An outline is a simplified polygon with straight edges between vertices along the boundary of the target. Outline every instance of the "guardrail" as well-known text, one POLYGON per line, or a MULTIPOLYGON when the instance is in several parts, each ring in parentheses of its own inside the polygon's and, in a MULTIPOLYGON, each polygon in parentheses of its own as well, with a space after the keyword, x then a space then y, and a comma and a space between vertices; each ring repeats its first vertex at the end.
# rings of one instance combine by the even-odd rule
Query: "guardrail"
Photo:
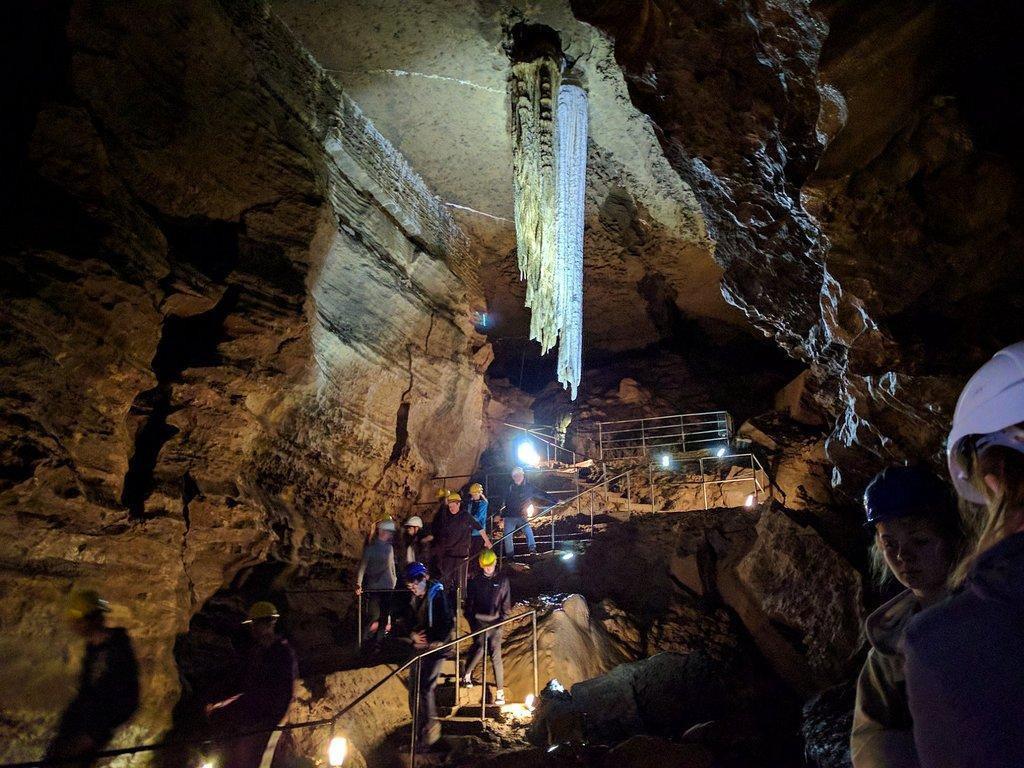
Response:
MULTIPOLYGON (((436 648, 428 649, 414 656, 385 676, 331 716, 292 723, 281 724, 272 728, 255 729, 206 739, 174 739, 122 748, 95 751, 88 754, 0 764, 0 768, 49 768, 53 766, 72 766, 86 763, 93 764, 98 760, 173 749, 216 747, 225 743, 253 736, 329 726, 333 735, 340 719, 393 678, 415 665, 415 698, 412 714, 410 742, 410 766, 415 767, 416 752, 419 688, 419 665, 424 658, 460 644, 481 634, 529 618, 531 622, 533 678, 533 693, 535 698, 539 692, 537 630, 537 610, 530 609, 490 626, 455 638, 436 648)), ((486 718, 487 652, 485 635, 484 644, 481 724, 486 718)), ((460 673, 456 667, 456 680, 460 673)), ((410 688, 414 684, 410 678, 410 688)))
POLYGON ((707 412, 600 422, 597 426, 600 460, 604 461, 645 456, 657 451, 673 454, 684 454, 708 448, 714 445, 728 443, 732 433, 732 417, 725 411, 707 412))

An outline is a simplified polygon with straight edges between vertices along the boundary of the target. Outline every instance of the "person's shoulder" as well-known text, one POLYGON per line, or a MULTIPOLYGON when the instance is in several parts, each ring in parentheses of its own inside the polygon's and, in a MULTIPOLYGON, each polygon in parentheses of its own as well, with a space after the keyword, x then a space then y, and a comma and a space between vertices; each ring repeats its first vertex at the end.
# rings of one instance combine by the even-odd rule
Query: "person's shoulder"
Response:
POLYGON ((954 651, 959 641, 965 639, 973 641, 979 629, 985 622, 979 616, 979 607, 977 597, 969 590, 961 590, 949 596, 940 602, 921 611, 910 619, 904 632, 904 641, 906 648, 917 654, 934 655, 954 651))

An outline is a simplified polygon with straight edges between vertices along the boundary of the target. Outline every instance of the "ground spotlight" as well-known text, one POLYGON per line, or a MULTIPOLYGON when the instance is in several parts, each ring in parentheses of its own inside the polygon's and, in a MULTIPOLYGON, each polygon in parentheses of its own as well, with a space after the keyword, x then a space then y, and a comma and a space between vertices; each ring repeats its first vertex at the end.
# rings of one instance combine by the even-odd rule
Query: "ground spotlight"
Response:
POLYGON ((727 451, 726 447, 722 446, 717 449, 715 453, 715 457, 721 458, 725 456, 727 451))
POLYGON ((531 504, 527 506, 527 518, 529 519, 533 517, 535 513, 535 505, 531 504))
POLYGON ((333 768, 338 768, 342 766, 347 756, 348 748, 348 742, 347 738, 340 736, 331 737, 328 747, 328 759, 329 765, 333 768))
POLYGON ((671 459, 669 454, 663 454, 660 459, 662 468, 669 468, 671 463, 671 459))
POLYGON ((201 765, 200 763, 200 768, 216 768, 216 764, 214 760, 209 758, 202 758, 201 765))
POLYGON ((541 458, 533 443, 529 441, 522 441, 517 448, 517 456, 519 461, 525 465, 536 467, 540 464, 541 458))
POLYGON ((531 693, 526 695, 524 702, 525 707, 532 712, 535 707, 535 695, 531 693))
POLYGON ((571 560, 575 557, 575 553, 572 551, 566 551, 561 554, 561 558, 563 561, 567 561, 571 560))
POLYGON ((755 504, 755 495, 751 492, 746 498, 744 505, 748 508, 752 508, 755 504))

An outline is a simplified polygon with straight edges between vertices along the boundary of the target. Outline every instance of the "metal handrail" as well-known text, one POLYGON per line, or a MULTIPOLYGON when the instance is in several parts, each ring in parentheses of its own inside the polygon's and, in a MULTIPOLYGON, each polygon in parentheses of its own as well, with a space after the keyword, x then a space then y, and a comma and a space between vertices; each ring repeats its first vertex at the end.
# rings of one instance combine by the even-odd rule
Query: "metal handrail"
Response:
MULTIPOLYGON (((270 728, 255 729, 233 734, 203 739, 191 739, 169 740, 127 747, 93 752, 86 755, 65 756, 40 760, 0 764, 0 768, 43 768, 47 766, 64 765, 81 762, 84 758, 92 761, 103 759, 173 748, 211 746, 257 735, 335 725, 339 719, 397 675, 425 657, 502 626, 530 617, 532 626, 534 696, 537 696, 539 687, 538 668, 536 609, 531 609, 487 627, 456 638, 436 648, 429 649, 414 656, 388 674, 330 717, 283 724, 270 728)), ((412 725, 413 737, 412 761, 415 760, 415 735, 418 712, 414 712, 412 725)), ((486 671, 486 646, 483 665, 486 671)))
MULTIPOLYGON (((411 659, 369 689, 335 715, 335 720, 341 717, 366 698, 375 690, 399 673, 413 664, 417 663, 410 741, 410 768, 414 768, 416 756, 416 745, 418 734, 419 682, 420 684, 419 664, 425 657, 458 645, 465 640, 483 634, 483 681, 481 695, 482 706, 481 723, 485 716, 486 697, 487 633, 528 616, 531 618, 533 672, 534 683, 533 692, 535 698, 539 692, 536 609, 532 609, 455 639, 435 648, 429 649, 411 659)), ((456 667, 456 679, 459 680, 459 669, 456 667)))

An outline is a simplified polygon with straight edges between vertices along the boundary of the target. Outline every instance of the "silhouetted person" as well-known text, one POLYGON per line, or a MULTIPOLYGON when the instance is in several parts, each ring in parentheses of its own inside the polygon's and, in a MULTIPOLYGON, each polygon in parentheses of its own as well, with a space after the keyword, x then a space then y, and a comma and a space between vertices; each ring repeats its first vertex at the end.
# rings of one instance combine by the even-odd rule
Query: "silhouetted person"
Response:
POLYGON ((63 713, 57 731, 46 752, 46 759, 82 756, 76 765, 87 766, 95 762, 88 755, 105 748, 117 728, 128 720, 137 709, 139 697, 137 661, 129 637, 123 628, 105 626, 105 614, 110 607, 95 591, 85 590, 72 594, 65 614, 74 632, 85 639, 85 652, 80 673, 78 693, 63 713))
MULTIPOLYGON (((481 571, 468 581, 465 594, 464 613, 470 625, 471 631, 481 630, 507 619, 511 610, 511 596, 509 579, 496 571, 497 556, 493 550, 484 550, 477 556, 481 571)), ((504 705, 502 646, 502 627, 496 627, 474 638, 464 672, 463 682, 468 687, 472 687, 472 673, 478 663, 484 659, 484 636, 487 642, 487 651, 494 669, 496 691, 494 704, 504 705)))
POLYGON ((545 492, 538 489, 526 479, 524 470, 520 467, 515 467, 512 473, 512 480, 505 497, 503 518, 504 522, 504 554, 511 557, 514 553, 514 532, 521 529, 526 535, 528 551, 532 554, 537 550, 533 531, 529 521, 531 514, 529 508, 535 500, 542 500, 551 505, 557 501, 545 492))
MULTIPOLYGON (((449 641, 454 628, 454 620, 445 597, 443 585, 429 578, 429 571, 423 563, 415 562, 405 568, 405 580, 411 595, 406 615, 409 637, 414 653, 418 654, 433 647, 438 647, 449 641)), ((437 718, 435 695, 436 682, 448 652, 438 651, 413 665, 409 681, 409 708, 415 719, 412 727, 417 728, 419 748, 426 750, 440 738, 440 724, 437 718), (419 694, 417 707, 417 673, 419 682, 418 690, 419 694)))
POLYGON ((206 711, 215 727, 225 736, 259 730, 265 732, 237 738, 228 738, 218 745, 220 757, 219 768, 258 768, 271 736, 270 730, 276 727, 284 717, 292 700, 297 668, 296 657, 288 642, 276 633, 276 623, 279 615, 274 605, 264 600, 252 604, 246 621, 252 636, 253 644, 243 658, 240 678, 233 694, 215 703, 207 704, 206 711))

